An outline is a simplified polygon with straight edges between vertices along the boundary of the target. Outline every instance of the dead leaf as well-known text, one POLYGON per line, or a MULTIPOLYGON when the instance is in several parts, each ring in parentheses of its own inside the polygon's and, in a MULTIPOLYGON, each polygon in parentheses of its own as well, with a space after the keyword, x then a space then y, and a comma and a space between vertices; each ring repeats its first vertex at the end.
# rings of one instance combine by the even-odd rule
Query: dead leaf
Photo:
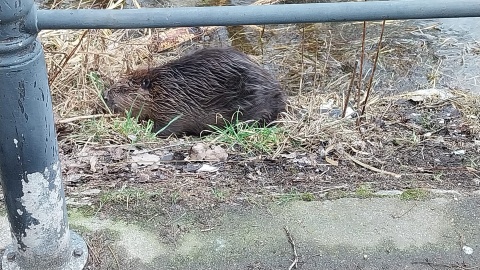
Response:
POLYGON ((228 156, 227 152, 220 146, 214 146, 213 149, 208 149, 206 150, 204 159, 206 160, 219 161, 223 161, 227 160, 228 156))
POLYGON ((219 161, 223 161, 227 160, 228 156, 227 152, 220 146, 216 146, 210 147, 203 143, 199 143, 191 147, 188 159, 186 160, 196 160, 201 161, 199 160, 219 161))
POLYGON ((202 167, 201 167, 196 171, 199 172, 215 172, 219 170, 219 168, 217 167, 212 166, 207 164, 203 164, 202 167))
POLYGON ((155 163, 160 161, 160 157, 157 155, 146 153, 145 153, 138 155, 134 155, 132 156, 132 160, 136 163, 140 165, 151 165, 155 163))
POLYGON ((205 156, 206 156, 207 146, 206 144, 202 143, 198 143, 194 145, 193 145, 190 150, 189 157, 188 159, 191 160, 204 160, 205 156))
POLYGON ((97 171, 96 166, 98 161, 98 157, 96 156, 91 156, 90 159, 90 169, 92 172, 96 172, 97 171))
POLYGON ((428 98, 437 97, 443 100, 454 97, 454 95, 450 93, 450 91, 446 89, 438 89, 433 88, 429 89, 423 89, 404 94, 407 97, 411 100, 415 102, 421 102, 428 98))
POLYGON ((327 156, 325 156, 325 161, 331 165, 336 166, 338 166, 338 161, 330 158, 327 156))

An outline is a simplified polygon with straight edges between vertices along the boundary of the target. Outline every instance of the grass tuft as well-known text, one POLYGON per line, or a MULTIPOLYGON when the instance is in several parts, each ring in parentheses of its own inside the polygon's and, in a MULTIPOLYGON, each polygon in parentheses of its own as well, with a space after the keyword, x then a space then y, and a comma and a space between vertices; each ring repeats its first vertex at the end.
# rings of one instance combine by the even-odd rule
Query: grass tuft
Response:
POLYGON ((402 192, 401 196, 399 197, 403 200, 410 200, 408 201, 415 200, 424 200, 428 198, 429 196, 429 192, 423 189, 418 188, 414 189, 408 189, 402 192))
POLYGON ((232 117, 232 121, 224 119, 225 126, 223 127, 209 125, 213 132, 209 137, 213 137, 213 142, 222 143, 232 148, 240 148, 237 149, 249 154, 270 154, 274 153, 284 140, 286 135, 283 128, 276 126, 261 126, 257 121, 240 121, 238 116, 239 112, 238 112, 232 117))
POLYGON ((355 194, 357 197, 362 198, 369 198, 374 197, 374 193, 372 189, 369 185, 365 184, 362 184, 356 189, 355 194))
POLYGON ((289 192, 281 194, 277 197, 277 204, 282 205, 280 204, 285 204, 294 201, 314 201, 316 197, 313 193, 307 192, 299 192, 297 191, 293 190, 289 192))
POLYGON ((109 203, 122 204, 138 204, 157 196, 162 194, 158 192, 149 192, 143 189, 137 188, 123 188, 123 189, 105 192, 101 195, 100 201, 102 205, 109 203))
POLYGON ((134 143, 142 141, 152 141, 156 139, 156 134, 157 133, 153 132, 154 127, 154 123, 151 119, 143 123, 140 122, 138 116, 133 116, 131 111, 126 111, 126 118, 118 118, 114 120, 113 125, 116 131, 120 132, 120 133, 131 141, 131 143, 134 143))

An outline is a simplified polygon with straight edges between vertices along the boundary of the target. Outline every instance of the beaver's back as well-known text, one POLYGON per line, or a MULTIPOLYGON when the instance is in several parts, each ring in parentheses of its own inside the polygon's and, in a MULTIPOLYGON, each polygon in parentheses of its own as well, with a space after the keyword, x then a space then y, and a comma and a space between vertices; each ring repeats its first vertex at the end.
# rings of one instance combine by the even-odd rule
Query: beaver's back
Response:
POLYGON ((238 120, 254 120, 263 125, 274 121, 279 113, 285 109, 285 99, 279 83, 263 68, 253 61, 246 55, 234 49, 226 48, 214 48, 210 49, 203 49, 161 66, 148 70, 134 72, 128 80, 138 83, 138 87, 148 91, 149 98, 146 104, 148 113, 145 118, 152 119, 155 123, 155 127, 158 131, 165 126, 174 118, 180 116, 163 131, 160 135, 180 134, 184 133, 198 135, 204 130, 209 129, 209 125, 223 126, 225 121, 220 118, 222 117, 229 121, 237 117, 238 110, 238 120))

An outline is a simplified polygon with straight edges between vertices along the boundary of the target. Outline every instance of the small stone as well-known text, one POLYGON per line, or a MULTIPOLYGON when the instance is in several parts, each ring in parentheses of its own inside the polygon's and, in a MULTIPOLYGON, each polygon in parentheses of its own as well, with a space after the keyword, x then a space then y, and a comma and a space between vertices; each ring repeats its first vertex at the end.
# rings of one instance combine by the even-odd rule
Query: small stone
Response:
POLYGON ((199 172, 215 172, 219 170, 219 168, 217 167, 212 166, 207 164, 203 164, 202 167, 201 167, 196 171, 199 172))
POLYGON ((160 161, 160 157, 158 155, 146 153, 141 153, 143 154, 136 155, 132 155, 132 160, 139 165, 151 165, 156 163, 156 162, 160 161))
POLYGON ((379 196, 398 196, 402 194, 402 191, 398 190, 382 190, 375 192, 374 195, 379 196))
POLYGON ((162 158, 159 160, 164 161, 172 161, 174 157, 174 153, 170 153, 172 152, 166 154, 160 157, 162 158))
POLYGON ((195 172, 200 168, 201 168, 202 165, 200 164, 189 163, 187 164, 186 165, 182 167, 184 173, 185 172, 195 172))
POLYGON ((73 252, 73 255, 77 257, 79 257, 83 255, 83 250, 80 248, 75 248, 73 252))
POLYGON ((7 260, 11 262, 15 260, 16 258, 16 253, 14 252, 9 252, 7 255, 7 260))
POLYGON ((468 255, 474 254, 473 253, 473 248, 472 248, 468 246, 464 245, 462 248, 463 252, 468 255))
POLYGON ((137 140, 137 136, 132 134, 131 135, 127 135, 127 138, 131 140, 131 142, 136 142, 137 140))
POLYGON ((479 184, 480 186, 480 178, 474 178, 473 180, 474 184, 478 186, 479 184))
POLYGON ((205 160, 213 160, 224 161, 228 159, 228 155, 226 151, 220 146, 215 146, 211 149, 208 149, 205 153, 205 160))

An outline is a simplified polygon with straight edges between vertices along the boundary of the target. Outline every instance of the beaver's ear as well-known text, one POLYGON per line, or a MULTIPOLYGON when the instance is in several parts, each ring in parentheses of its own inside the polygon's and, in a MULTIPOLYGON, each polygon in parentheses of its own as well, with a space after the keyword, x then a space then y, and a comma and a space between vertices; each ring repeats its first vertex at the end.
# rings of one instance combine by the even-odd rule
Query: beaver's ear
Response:
POLYGON ((150 79, 146 78, 144 78, 141 83, 141 88, 145 90, 150 90, 151 86, 151 82, 150 79))

